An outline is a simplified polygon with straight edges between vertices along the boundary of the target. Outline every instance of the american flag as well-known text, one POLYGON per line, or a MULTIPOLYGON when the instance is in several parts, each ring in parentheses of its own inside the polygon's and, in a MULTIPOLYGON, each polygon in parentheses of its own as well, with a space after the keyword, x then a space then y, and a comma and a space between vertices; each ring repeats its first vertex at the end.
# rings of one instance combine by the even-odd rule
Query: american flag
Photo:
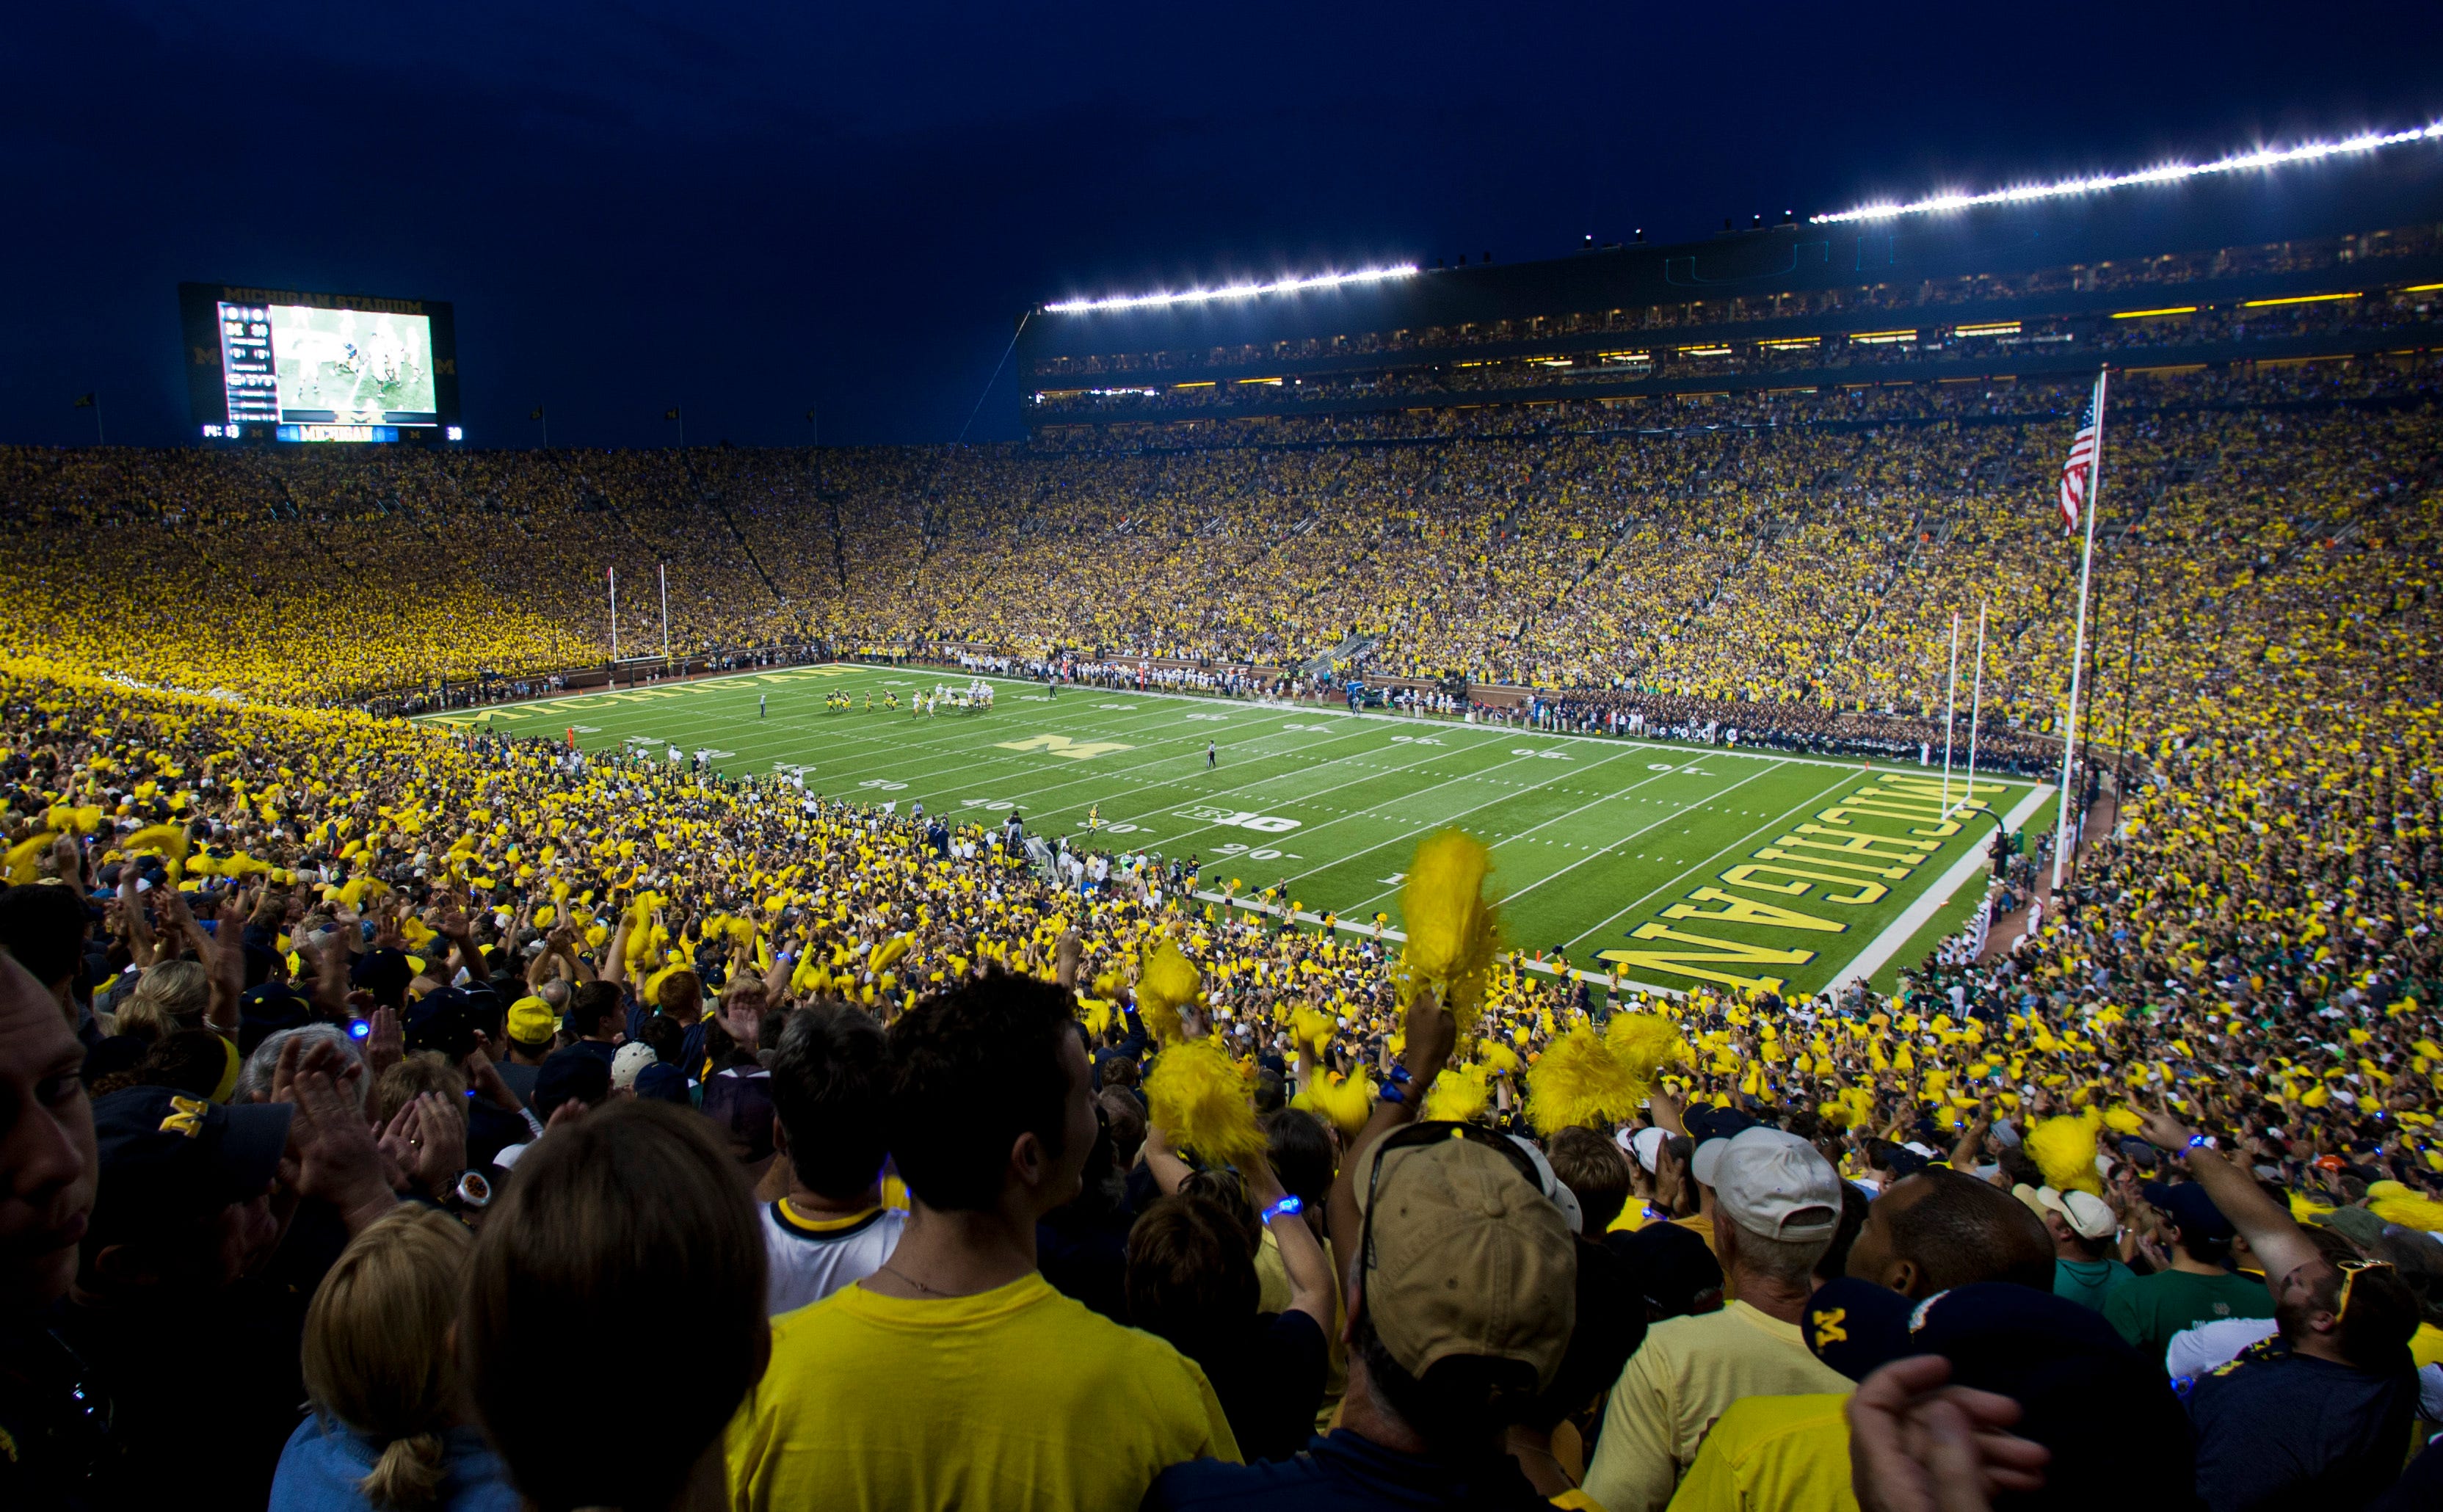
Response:
POLYGON ((2075 534, 2080 526, 2082 515, 2092 493, 2100 463, 2101 432, 2106 395, 2106 373, 2101 371, 2060 476, 2059 503, 2066 533, 2075 534))

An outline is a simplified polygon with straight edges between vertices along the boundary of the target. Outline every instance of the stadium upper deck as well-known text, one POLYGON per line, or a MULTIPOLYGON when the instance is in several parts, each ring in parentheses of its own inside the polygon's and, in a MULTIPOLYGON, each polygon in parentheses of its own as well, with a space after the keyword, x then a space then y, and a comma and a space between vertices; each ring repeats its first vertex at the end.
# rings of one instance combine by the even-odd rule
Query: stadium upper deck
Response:
POLYGON ((2397 161, 2358 167, 2291 194, 2235 185, 2184 191, 2177 202, 2061 203, 1981 211, 1927 222, 1760 226, 1674 246, 1626 245, 1530 264, 1438 266, 1398 279, 1256 299, 1111 309, 1038 307, 1019 331, 1024 418, 1038 439, 1068 439, 1073 428, 1181 418, 1310 415, 1569 400, 1627 403, 1690 394, 2057 377, 2108 361, 2128 368, 2233 368, 2427 351, 2443 344, 2443 203, 2430 149, 2397 161))

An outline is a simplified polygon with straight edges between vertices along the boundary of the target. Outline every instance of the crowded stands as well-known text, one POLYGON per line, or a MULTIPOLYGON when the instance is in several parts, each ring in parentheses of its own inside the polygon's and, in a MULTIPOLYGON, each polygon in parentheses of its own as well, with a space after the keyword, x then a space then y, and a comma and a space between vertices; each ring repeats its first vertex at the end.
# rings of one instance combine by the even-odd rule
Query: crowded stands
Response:
POLYGON ((1985 709, 2000 763, 2054 761, 2075 565, 2043 487, 2066 434, 2057 392, 1782 396, 1770 424, 1469 415, 1436 436, 1237 439, 1167 450, 988 447, 634 453, 0 451, 0 509, 21 549, 0 579, 0 1140, 6 1140, 0 1503, 89 1507, 1445 1507, 2427 1506, 2443 1491, 2443 1176, 2434 619, 2436 418, 2416 373, 2378 393, 2282 399, 2222 375, 2131 382, 2097 549, 2098 764, 2118 769, 2071 878, 2012 939, 1950 941, 1883 994, 1848 983, 1808 999, 1736 985, 1665 995, 1514 948, 1472 841, 1435 835, 1410 863, 1404 941, 1356 922, 1313 929, 1169 856, 1095 853, 1010 813, 953 826, 705 771, 390 718, 398 699, 599 671, 612 637, 603 570, 619 570, 622 648, 661 646, 649 583, 668 564, 672 652, 738 662, 872 648, 922 665, 1251 696, 1356 639, 1341 674, 1442 690, 1426 711, 1570 720, 1571 727, 1902 753, 1938 739, 1952 615, 1990 617, 1985 709))

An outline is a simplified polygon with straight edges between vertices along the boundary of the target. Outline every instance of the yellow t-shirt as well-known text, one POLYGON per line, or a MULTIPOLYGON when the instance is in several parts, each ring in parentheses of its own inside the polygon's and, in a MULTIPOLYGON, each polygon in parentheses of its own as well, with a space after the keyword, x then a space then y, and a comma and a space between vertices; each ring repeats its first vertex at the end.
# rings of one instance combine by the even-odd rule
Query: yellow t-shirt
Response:
POLYGON ((1585 1490, 1611 1512, 1659 1512, 1670 1503, 1680 1476, 1694 1461, 1706 1432, 1734 1403, 1747 1396, 1850 1392, 1853 1383, 1809 1352, 1798 1326, 1771 1317, 1746 1303, 1734 1301, 1717 1312, 1666 1320, 1654 1324, 1609 1394, 1604 1428, 1585 1482, 1585 1490))
POLYGON ((1859 1512, 1852 1485, 1846 1408, 1847 1392, 1753 1397, 1734 1403, 1716 1422, 1668 1506, 1675 1512, 1859 1512))
POLYGON ((731 1505, 738 1512, 767 1512, 813 1506, 902 1512, 951 1507, 1134 1509, 1160 1469, 1202 1456, 1237 1462, 1240 1455, 1222 1408, 1203 1372, 1160 1339, 1101 1318, 1033 1274, 972 1297, 922 1301, 887 1297, 857 1284, 775 1321, 770 1368, 729 1428, 726 1448, 731 1505))
POLYGON ((2410 1341, 2410 1347, 2414 1362, 2420 1370, 2431 1364, 2443 1363, 2443 1331, 2431 1322, 2421 1322, 2410 1341))

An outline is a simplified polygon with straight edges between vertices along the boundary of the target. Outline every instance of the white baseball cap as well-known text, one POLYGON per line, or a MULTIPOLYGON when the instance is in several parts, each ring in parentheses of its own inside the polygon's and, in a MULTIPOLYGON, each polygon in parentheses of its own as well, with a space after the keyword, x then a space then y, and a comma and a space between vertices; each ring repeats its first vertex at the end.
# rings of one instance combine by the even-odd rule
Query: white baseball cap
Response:
POLYGON ((2044 1208, 2061 1216, 2070 1229, 2082 1237, 2092 1240, 2106 1238, 2117 1233, 2119 1227, 2117 1215, 2102 1198, 2082 1190, 2063 1192, 2048 1186, 2038 1190, 2038 1200, 2044 1208))
POLYGON ((1797 1242, 1828 1238, 1839 1229, 1843 1202, 1838 1173, 1808 1140, 1772 1127, 1753 1127, 1717 1145, 1718 1153, 1712 1161, 1715 1195, 1725 1213, 1745 1230, 1768 1237, 1797 1242))
POLYGON ((659 1063, 658 1055, 650 1045, 638 1040, 622 1046, 615 1055, 612 1065, 612 1084, 615 1089, 631 1089, 643 1069, 659 1063))
POLYGON ((1657 1172, 1661 1147, 1667 1137, 1665 1131, 1658 1126, 1648 1125, 1626 1137, 1625 1143, 1627 1149, 1649 1175, 1657 1172))

